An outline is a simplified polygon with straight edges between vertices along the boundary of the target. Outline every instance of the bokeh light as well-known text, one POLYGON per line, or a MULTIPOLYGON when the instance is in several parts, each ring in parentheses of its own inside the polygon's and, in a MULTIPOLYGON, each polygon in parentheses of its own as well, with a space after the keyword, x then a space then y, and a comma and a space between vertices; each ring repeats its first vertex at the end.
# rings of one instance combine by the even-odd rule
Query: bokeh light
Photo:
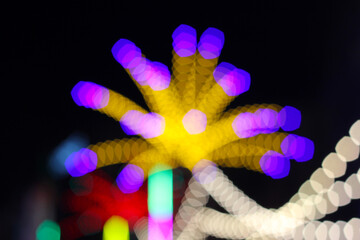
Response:
POLYGON ((207 123, 207 119, 205 114, 204 113, 200 111, 195 109, 191 109, 190 111, 186 113, 182 120, 184 127, 189 134, 198 134, 204 132, 206 128, 207 123))
POLYGON ((128 40, 124 39, 119 39, 114 45, 111 50, 112 53, 115 59, 125 68, 132 68, 136 67, 139 63, 141 59, 141 53, 140 49, 135 46, 135 44, 128 40))
POLYGON ((45 220, 39 225, 36 231, 36 239, 39 240, 60 240, 60 238, 61 234, 59 225, 57 223, 50 220, 45 220))
POLYGON ((314 152, 314 144, 310 139, 292 134, 290 134, 286 137, 285 137, 281 144, 281 149, 285 156, 290 157, 288 158, 294 159, 298 162, 303 162, 312 159, 314 152))
POLYGON ((223 32, 215 28, 207 28, 201 36, 200 39, 198 46, 198 50, 201 55, 206 59, 211 59, 219 57, 219 56, 224 44, 224 36, 223 32))
POLYGON ((65 162, 65 166, 67 170, 71 176, 76 177, 81 176, 92 171, 96 169, 97 163, 97 154, 92 151, 86 148, 83 148, 77 152, 72 153, 66 160, 65 162))
POLYGON ((109 100, 109 91, 105 88, 101 86, 91 82, 87 82, 81 81, 75 85, 71 92, 72 97, 76 104, 80 106, 83 106, 87 108, 98 109, 105 107, 108 104, 109 100))
POLYGON ((152 138, 160 136, 164 132, 165 128, 165 121, 163 117, 158 114, 154 113, 150 113, 144 114, 140 112, 135 110, 130 110, 124 115, 120 121, 120 124, 125 133, 129 135, 140 135, 145 138, 152 138))
POLYGON ((292 131, 298 129, 300 125, 301 121, 301 112, 297 109, 293 107, 289 106, 284 106, 279 113, 279 123, 281 127, 284 131, 292 131))
POLYGON ((180 26, 175 29, 172 35, 173 41, 173 48, 176 54, 180 56, 181 57, 187 57, 192 55, 195 54, 196 50, 197 41, 196 36, 196 30, 190 26, 183 24, 180 25, 180 26))
POLYGON ((268 151, 260 160, 260 165, 264 173, 269 176, 275 179, 286 177, 289 173, 290 169, 290 162, 288 158, 274 151, 268 151))
POLYGON ((116 180, 116 182, 120 190, 124 193, 132 193, 138 191, 141 186, 142 186, 144 179, 144 175, 143 170, 139 167, 135 165, 131 164, 127 164, 122 170, 118 176, 116 180))
POLYGON ((223 62, 216 67, 216 68, 213 74, 214 76, 215 81, 219 84, 227 95, 232 96, 237 96, 249 90, 250 86, 250 74, 247 72, 241 69, 236 68, 235 66, 229 63, 223 62))
POLYGON ((128 222, 124 219, 118 216, 112 216, 112 217, 108 219, 104 225, 103 230, 103 240, 130 240, 130 238, 128 222))
POLYGON ((87 137, 83 134, 78 133, 74 133, 69 136, 56 147, 52 152, 49 157, 49 170, 51 171, 52 175, 53 176, 58 177, 62 177, 67 175, 68 173, 65 167, 65 161, 68 156, 74 152, 81 148, 83 148, 89 145, 89 141, 87 137))

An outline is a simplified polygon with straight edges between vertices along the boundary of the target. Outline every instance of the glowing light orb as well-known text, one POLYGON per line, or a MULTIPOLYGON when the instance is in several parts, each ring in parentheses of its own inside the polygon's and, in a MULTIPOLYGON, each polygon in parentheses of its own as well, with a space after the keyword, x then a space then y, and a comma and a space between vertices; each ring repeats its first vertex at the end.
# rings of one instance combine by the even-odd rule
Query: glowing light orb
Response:
POLYGON ((289 106, 285 106, 279 113, 279 123, 281 127, 284 131, 292 131, 298 129, 300 125, 301 121, 301 112, 297 109, 293 107, 289 106))
POLYGON ((77 84, 76 84, 74 88, 72 89, 71 94, 74 100, 77 105, 87 107, 85 108, 99 109, 104 107, 108 104, 109 100, 109 93, 108 89, 94 83, 81 81, 77 84))
POLYGON ((150 113, 144 114, 140 112, 135 110, 130 110, 124 115, 120 121, 120 124, 125 133, 129 135, 140 135, 145 138, 152 138, 160 136, 164 132, 165 128, 165 119, 158 114, 154 113, 150 113))
POLYGON ((213 59, 219 57, 220 54, 224 44, 224 36, 223 32, 215 28, 209 28, 201 35, 200 40, 198 46, 198 50, 202 57, 206 59, 213 59))
POLYGON ((72 153, 66 160, 65 162, 65 166, 67 170, 71 176, 76 177, 84 175, 96 169, 97 163, 97 157, 96 153, 88 149, 84 148, 83 148, 77 152, 72 153))
POLYGON ((129 240, 130 238, 128 222, 124 219, 118 216, 112 216, 112 217, 108 219, 104 225, 103 230, 103 240, 129 240))
POLYGON ((216 68, 213 74, 216 81, 223 89, 226 94, 230 96, 237 96, 249 90, 250 86, 250 74, 247 72, 241 69, 236 68, 235 66, 229 63, 223 62, 222 61, 216 68))
POLYGON ((281 149, 285 156, 286 156, 299 162, 309 161, 312 157, 314 152, 314 145, 312 141, 311 140, 304 137, 298 136, 294 134, 290 134, 282 141, 281 145, 281 149))
POLYGON ((73 133, 75 134, 72 134, 59 144, 53 151, 50 155, 49 158, 49 165, 50 170, 54 176, 59 177, 65 176, 69 173, 65 167, 65 161, 69 155, 81 148, 83 148, 89 145, 89 141, 86 136, 83 135, 78 133, 73 133))
POLYGON ((141 53, 140 49, 135 46, 135 44, 128 40, 124 39, 120 39, 120 40, 116 42, 111 51, 114 57, 123 67, 127 69, 136 67, 140 62, 141 58, 141 53))
POLYGON ((39 240, 60 240, 61 232, 60 234, 60 229, 59 225, 55 222, 49 220, 45 220, 40 224, 36 230, 36 239, 39 240))
POLYGON ((183 125, 186 130, 189 134, 198 134, 204 132, 206 128, 207 122, 206 114, 200 111, 195 109, 191 109, 190 111, 186 113, 182 120, 183 125))
POLYGON ((187 57, 193 55, 194 53, 195 55, 197 42, 196 37, 196 30, 193 28, 187 25, 182 24, 177 28, 175 30, 172 35, 173 41, 173 46, 175 53, 181 57, 187 57))
POLYGON ((264 154, 260 161, 260 165, 264 173, 269 176, 275 179, 277 179, 285 177, 289 174, 290 168, 290 163, 289 159, 278 153, 274 151, 268 151, 268 152, 264 154))
POLYGON ((141 186, 142 186, 144 179, 144 175, 143 170, 139 167, 135 165, 131 164, 129 164, 123 168, 116 180, 116 182, 120 190, 124 193, 132 193, 138 191, 141 186))

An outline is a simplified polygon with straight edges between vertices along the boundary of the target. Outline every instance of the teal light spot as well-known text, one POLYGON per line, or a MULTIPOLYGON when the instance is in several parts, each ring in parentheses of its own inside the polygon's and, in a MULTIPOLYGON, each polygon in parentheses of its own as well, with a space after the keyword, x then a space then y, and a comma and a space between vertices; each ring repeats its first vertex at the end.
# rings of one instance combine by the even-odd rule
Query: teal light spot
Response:
POLYGON ((36 239, 39 240, 60 240, 60 237, 61 233, 59 225, 55 222, 49 220, 45 220, 39 225, 36 231, 36 239))

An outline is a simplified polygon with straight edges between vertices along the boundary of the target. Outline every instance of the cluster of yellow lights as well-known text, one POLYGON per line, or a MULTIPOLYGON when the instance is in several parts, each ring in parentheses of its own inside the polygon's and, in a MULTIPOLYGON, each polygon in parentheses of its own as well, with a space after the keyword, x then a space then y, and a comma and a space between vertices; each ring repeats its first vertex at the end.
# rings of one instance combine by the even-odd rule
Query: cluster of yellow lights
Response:
MULTIPOLYGON (((235 96, 229 96, 221 86, 217 84, 213 74, 218 62, 218 58, 205 59, 197 50, 190 56, 179 56, 174 50, 171 80, 167 88, 155 89, 149 85, 141 84, 135 79, 133 69, 127 68, 126 70, 141 92, 151 112, 159 115, 163 118, 160 134, 149 137, 107 141, 87 147, 97 154, 97 168, 119 163, 128 163, 139 166, 147 177, 154 165, 163 164, 172 168, 184 167, 194 172, 175 220, 174 231, 174 239, 203 239, 208 235, 231 239, 270 239, 274 238, 297 239, 310 239, 314 236, 322 240, 329 236, 343 236, 347 239, 357 239, 360 220, 355 218, 348 222, 339 221, 335 223, 327 221, 321 222, 317 220, 360 197, 360 172, 353 174, 344 182, 334 180, 345 174, 346 164, 358 158, 360 141, 360 120, 355 123, 350 130, 350 137, 343 137, 336 146, 336 153, 329 154, 324 160, 321 168, 317 169, 287 204, 276 210, 262 207, 236 187, 217 166, 228 167, 244 167, 250 170, 262 172, 259 161, 269 149, 282 154, 281 144, 288 134, 276 132, 241 138, 235 132, 232 126, 235 119, 240 113, 254 113, 260 109, 269 109, 279 112, 283 108, 274 104, 248 105, 223 112, 235 96), (205 207, 210 195, 230 214, 221 213, 205 207), (195 125, 199 119, 206 124, 195 125)), ((147 111, 121 94, 108 90, 108 101, 106 105, 94 109, 109 116, 120 122, 130 111, 137 111, 141 114, 147 114, 147 111)), ((135 224, 134 231, 139 239, 148 239, 147 218, 143 218, 135 224)), ((117 231, 115 226, 123 224, 121 219, 114 218, 105 226, 112 231, 117 231)))
MULTIPOLYGON (((244 167, 251 170, 260 172, 264 171, 260 165, 260 160, 268 151, 277 152, 281 157, 285 155, 281 148, 282 141, 289 134, 276 132, 281 126, 280 121, 292 121, 292 116, 288 116, 284 108, 275 104, 262 104, 248 105, 224 111, 228 105, 232 101, 240 94, 248 90, 250 85, 250 75, 245 71, 237 68, 231 64, 223 62, 218 65, 218 60, 224 40, 223 33, 219 30, 212 28, 207 29, 201 37, 198 46, 196 43, 196 36, 189 37, 196 31, 187 25, 180 25, 174 32, 173 52, 171 76, 164 65, 149 61, 134 44, 128 40, 120 39, 114 46, 112 50, 114 57, 126 70, 142 94, 149 109, 150 113, 140 106, 122 95, 93 83, 81 82, 74 87, 72 94, 74 101, 81 106, 86 106, 105 114, 119 122, 123 128, 129 128, 127 133, 140 135, 144 139, 134 138, 127 140, 115 140, 91 145, 87 148, 96 154, 96 167, 97 168, 119 163, 129 163, 137 166, 142 169, 144 177, 148 176, 150 169, 157 164, 162 164, 173 168, 184 167, 192 171, 194 166, 202 159, 207 159, 222 167, 244 167), (259 131, 255 133, 240 133, 236 131, 237 118, 242 112, 260 118, 249 123, 242 122, 240 128, 246 129, 247 123, 255 126, 249 126, 249 131, 259 131), (138 120, 149 114, 155 118, 151 120, 138 120), (194 49, 186 49, 189 45, 186 41, 195 41, 190 44, 194 49), (279 114, 284 113, 282 117, 269 116, 273 114, 279 114), (182 45, 180 51, 175 45, 182 45), (141 131, 133 131, 132 126, 141 131), (151 122, 156 118, 157 123, 151 122)), ((77 171, 74 163, 69 163, 69 168, 74 168, 76 176, 83 173, 77 171)), ((90 167, 82 172, 91 171, 95 168, 90 167)), ((80 152, 79 156, 90 152, 80 152)), ((92 165, 95 162, 91 156, 92 165)))
MULTIPOLYGON (((232 127, 233 120, 241 113, 246 112, 253 113, 257 110, 267 108, 278 112, 283 108, 274 104, 258 104, 239 107, 223 112, 226 107, 235 97, 227 95, 221 86, 215 82, 213 74, 219 58, 205 59, 197 52, 189 57, 179 57, 174 51, 171 81, 169 87, 155 92, 149 85, 141 85, 134 79, 130 70, 126 69, 130 76, 141 92, 150 110, 162 116, 165 120, 164 132, 158 136, 145 139, 118 140, 108 141, 88 147, 98 155, 98 161, 97 168, 118 163, 129 163, 134 164, 142 168, 146 177, 149 171, 155 164, 162 163, 174 168, 181 166, 191 170, 200 159, 208 159, 220 166, 229 167, 245 167, 251 170, 262 172, 259 162, 260 158, 269 150, 273 150, 282 153, 280 146, 281 142, 288 134, 284 133, 260 134, 254 137, 239 139, 232 127), (190 119, 188 125, 184 116, 192 111, 205 115, 205 126, 196 125, 196 119, 190 119)), ((148 112, 132 101, 120 94, 109 89, 109 99, 107 105, 96 110, 109 116, 118 121, 130 111, 138 111, 144 114, 148 112)))

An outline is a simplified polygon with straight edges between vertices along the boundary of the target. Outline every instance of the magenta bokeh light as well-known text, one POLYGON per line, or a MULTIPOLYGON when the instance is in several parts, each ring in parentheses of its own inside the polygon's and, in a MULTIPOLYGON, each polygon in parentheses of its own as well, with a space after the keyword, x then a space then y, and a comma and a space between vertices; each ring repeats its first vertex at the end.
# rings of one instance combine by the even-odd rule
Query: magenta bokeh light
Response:
POLYGON ((288 176, 290 169, 290 161, 288 158, 277 152, 271 150, 267 152, 266 152, 260 160, 260 166, 264 173, 274 179, 284 178, 284 177, 288 176))
POLYGON ((278 114, 275 110, 271 109, 259 109, 254 113, 255 117, 256 127, 258 132, 261 133, 266 134, 275 132, 279 130, 278 115, 278 114))
POLYGON ((158 137, 159 136, 163 134, 165 129, 165 119, 160 115, 156 113, 151 112, 146 114, 142 117, 140 125, 141 125, 141 130, 140 135, 145 139, 158 137))
POLYGON ((255 119, 252 113, 245 112, 238 115, 233 122, 232 125, 234 131, 239 138, 246 138, 254 136, 258 134, 257 127, 255 120, 255 119))
POLYGON ((135 165, 131 164, 127 164, 121 171, 116 179, 117 186, 118 186, 120 190, 124 193, 132 193, 138 191, 141 186, 142 186, 144 179, 144 174, 143 170, 139 167, 135 165))
POLYGON ((87 107, 85 108, 99 109, 107 106, 107 105, 109 101, 109 90, 106 88, 94 83, 90 82, 80 81, 72 88, 71 95, 73 99, 77 105, 87 107))
MULTIPOLYGON (((278 131, 280 127, 285 131, 291 131, 297 129, 300 125, 301 119, 301 115, 300 111, 293 107, 286 106, 278 112, 272 109, 262 108, 258 109, 255 113, 251 113, 247 112, 241 113, 235 118, 232 124, 233 129, 236 134, 241 138, 245 138, 254 136, 258 134, 267 134, 272 133, 278 131)), ((304 138, 305 143, 308 149, 311 149, 312 144, 311 140, 304 138)), ((304 157, 298 159, 306 159, 308 155, 304 153, 304 157)), ((311 150, 308 151, 310 154, 311 150)))
POLYGON ((211 59, 219 57, 220 54, 224 44, 224 36, 223 32, 215 28, 207 28, 201 36, 198 45, 198 50, 202 57, 206 59, 211 59))
POLYGON ((126 69, 131 68, 133 68, 139 64, 141 59, 141 50, 132 42, 126 39, 119 39, 114 45, 111 50, 112 53, 114 58, 126 69))
POLYGON ((314 144, 310 139, 293 134, 289 134, 282 142, 281 145, 281 149, 285 156, 286 156, 297 161, 298 162, 303 162, 312 159, 314 152, 314 144))
POLYGON ((159 136, 164 132, 165 128, 165 119, 160 115, 156 113, 142 113, 138 111, 134 110, 130 110, 124 114, 120 121, 121 127, 126 134, 131 135, 140 135, 145 138, 153 138, 159 136))
POLYGON ((196 30, 190 26, 183 24, 180 25, 180 26, 176 28, 172 35, 173 41, 173 48, 177 55, 181 57, 187 57, 192 55, 195 54, 197 45, 196 32, 196 30))
POLYGON ((86 174, 95 170, 97 165, 97 157, 96 153, 91 150, 86 148, 83 148, 78 151, 73 153, 67 158, 65 162, 65 166, 67 170, 71 176, 76 177, 82 176, 86 174))
POLYGON ((279 113, 279 123, 281 127, 284 131, 292 131, 297 129, 300 127, 301 119, 301 112, 297 109, 293 107, 289 106, 286 106, 282 108, 282 109, 279 113))
POLYGON ((141 120, 144 115, 145 114, 136 110, 131 110, 127 112, 126 112, 120 120, 120 125, 124 132, 128 135, 136 135, 140 134, 141 130, 141 120))
POLYGON ((196 109, 190 109, 185 115, 182 120, 183 125, 186 131, 190 134, 198 134, 206 130, 207 120, 206 114, 196 109))
POLYGON ((215 80, 223 89, 225 93, 229 96, 237 96, 249 90, 250 86, 250 74, 247 72, 241 69, 236 68, 235 66, 229 63, 223 62, 218 65, 214 71, 213 75, 215 80))
POLYGON ((233 129, 239 138, 246 138, 254 136, 260 134, 267 134, 275 132, 279 129, 278 124, 278 116, 277 112, 271 109, 258 109, 255 113, 251 113, 247 112, 241 113, 235 118, 232 124, 233 129))
POLYGON ((157 62, 152 62, 150 66, 151 66, 151 71, 147 79, 148 84, 153 90, 158 91, 166 89, 169 85, 170 83, 171 75, 168 69, 164 64, 157 62))

